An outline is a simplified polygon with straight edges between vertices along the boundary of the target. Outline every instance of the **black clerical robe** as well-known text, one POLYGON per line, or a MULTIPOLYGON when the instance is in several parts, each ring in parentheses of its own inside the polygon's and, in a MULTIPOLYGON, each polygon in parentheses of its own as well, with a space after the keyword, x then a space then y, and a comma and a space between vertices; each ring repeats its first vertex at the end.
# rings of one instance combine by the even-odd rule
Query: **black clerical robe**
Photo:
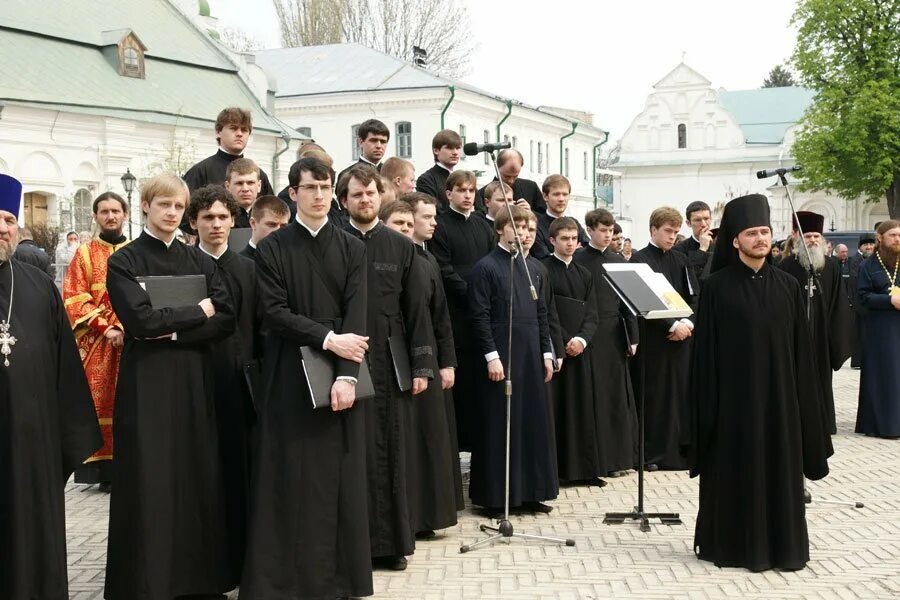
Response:
MULTIPOLYGON (((253 500, 241 597, 252 600, 289 597, 300 598, 332 598, 346 596, 365 596, 373 594, 366 486, 365 408, 360 401, 349 409, 335 413, 329 408, 313 409, 298 351, 302 345, 322 348, 328 332, 366 334, 366 246, 327 221, 315 236, 297 221, 261 240, 257 253, 258 293, 266 330, 262 384, 264 401, 258 404, 258 451, 254 465, 253 500)), ((360 365, 335 357, 336 376, 357 377, 360 365)))
MULTIPOLYGON (((851 346, 852 348, 851 367, 860 369, 862 361, 862 350, 864 342, 863 325, 865 310, 862 304, 859 292, 859 270, 862 263, 867 257, 859 253, 848 259, 847 264, 848 275, 844 280, 847 288, 848 300, 851 306, 852 320, 851 346)), ((842 276, 844 275, 842 268, 842 276)))
POLYGON ((55 266, 46 251, 35 243, 34 240, 23 240, 19 242, 13 255, 13 258, 21 263, 29 264, 48 274, 51 278, 55 278, 56 272, 55 266))
POLYGON ((415 411, 413 403, 423 400, 399 389, 389 343, 389 337, 404 334, 413 377, 434 378, 431 326, 426 297, 421 291, 430 285, 427 273, 417 258, 415 247, 409 239, 379 222, 366 233, 361 233, 351 222, 344 230, 361 240, 366 247, 368 293, 367 330, 369 337, 368 359, 376 396, 365 403, 369 528, 372 557, 394 557, 413 554, 415 542, 410 514, 408 489, 417 487, 419 482, 409 481, 406 463, 407 437, 411 435, 410 426, 415 411))
MULTIPOLYGON (((546 212, 546 203, 540 188, 535 181, 522 178, 517 178, 511 186, 514 200, 525 199, 535 213, 542 213, 546 212)), ((476 191, 475 204, 475 209, 481 212, 486 212, 486 202, 484 197, 486 186, 485 186, 476 191)), ((497 181, 496 176, 492 181, 497 181)))
POLYGON ((822 421, 801 289, 789 275, 767 264, 757 273, 739 261, 712 274, 706 281, 700 301, 694 339, 691 375, 691 476, 700 476, 700 494, 694 546, 699 558, 713 562, 720 567, 745 567, 755 572, 775 568, 793 570, 803 568, 810 557, 805 513, 803 476, 818 480, 828 473, 827 457, 831 455, 830 438, 822 421))
MULTIPOLYGON (((900 312, 892 306, 889 291, 892 286, 900 286, 900 278, 892 282, 875 255, 861 262, 858 271, 858 295, 864 311, 862 318, 865 335, 865 343, 862 347, 861 373, 858 410, 855 432, 884 437, 900 437, 900 355, 900 312)), ((890 262, 884 261, 892 276, 895 272, 890 262)))
POLYGON ((470 451, 472 446, 472 432, 475 425, 473 412, 477 401, 477 389, 476 382, 480 379, 484 364, 473 338, 467 291, 468 287, 467 278, 474 264, 493 250, 496 244, 496 236, 492 224, 473 212, 467 217, 451 209, 437 216, 437 224, 433 240, 427 245, 440 265, 443 283, 447 298, 458 365, 453 395, 455 405, 459 448, 464 451, 470 451))
POLYGON ((225 593, 238 583, 229 564, 229 533, 225 530, 226 513, 222 467, 219 452, 214 362, 215 347, 234 331, 234 310, 229 293, 212 259, 174 239, 169 246, 145 232, 108 258, 107 287, 112 306, 124 327, 125 339, 118 378, 114 418, 116 452, 111 500, 105 596, 108 600, 167 600, 191 593, 225 593), (208 319, 199 305, 154 309, 137 276, 205 275, 208 295, 218 312, 208 319), (177 339, 152 339, 176 333, 177 339))
MULTIPOLYGON (((239 158, 243 158, 243 154, 239 155, 230 154, 219 148, 215 154, 202 160, 194 165, 185 173, 183 177, 191 192, 209 184, 224 184, 226 169, 230 163, 239 158)), ((260 195, 275 195, 274 190, 266 173, 260 168, 259 172, 261 183, 260 195)))
MULTIPOLYGON (((687 443, 689 436, 687 385, 691 351, 691 337, 681 341, 669 341, 667 337, 676 319, 658 319, 646 321, 644 335, 637 351, 635 368, 631 370, 632 379, 639 394, 639 375, 642 361, 645 369, 644 388, 645 463, 657 465, 661 469, 678 470, 687 468, 681 446, 687 443)), ((647 263, 655 272, 663 274, 672 286, 696 313, 699 285, 685 255, 676 251, 663 251, 652 243, 643 249, 633 253, 630 263, 647 263)), ((694 322, 693 315, 686 320, 694 322)))
POLYGON ((234 228, 250 228, 250 209, 245 209, 239 206, 237 215, 235 218, 234 228))
POLYGON ((552 416, 544 376, 544 354, 552 352, 544 289, 549 284, 541 273, 532 270, 531 277, 538 294, 537 302, 532 299, 522 259, 515 260, 514 280, 510 282, 510 252, 496 245, 494 250, 475 265, 468 277, 471 316, 481 363, 478 375, 478 427, 471 462, 470 496, 474 504, 495 508, 504 506, 506 408, 505 381, 493 382, 488 379, 486 355, 496 352, 506 371, 509 365, 509 311, 510 285, 514 286, 512 343, 512 394, 510 428, 510 506, 515 507, 527 502, 539 502, 557 497, 558 484, 552 416))
POLYGON ((589 245, 575 253, 574 262, 588 269, 593 279, 593 288, 597 312, 597 326, 591 343, 586 352, 592 374, 593 420, 579 423, 585 439, 591 439, 591 427, 596 446, 596 454, 585 451, 581 462, 592 471, 603 474, 634 468, 637 455, 637 416, 632 385, 628 368, 630 346, 639 344, 637 321, 604 277, 606 263, 623 263, 626 259, 609 247, 602 251, 589 245))
POLYGON ((451 171, 436 162, 433 166, 424 172, 417 178, 416 185, 416 191, 428 194, 434 198, 437 202, 438 212, 445 212, 448 208, 448 197, 446 191, 446 183, 451 171))
POLYGON ((248 242, 247 246, 244 247, 238 254, 251 260, 255 261, 256 257, 256 247, 251 243, 253 242, 248 242))
POLYGON ((559 355, 564 358, 563 368, 554 377, 551 383, 555 420, 557 447, 557 462, 560 479, 570 481, 583 480, 606 475, 611 471, 603 465, 601 459, 601 427, 605 427, 607 417, 594 391, 595 386, 588 348, 593 349, 592 345, 598 322, 598 317, 593 278, 588 269, 572 260, 568 265, 554 254, 543 260, 549 275, 549 284, 553 290, 557 312, 560 318, 561 343, 564 349, 559 355), (564 346, 577 337, 587 344, 581 355, 573 357, 565 354, 564 346))
POLYGON ((706 251, 701 251, 699 242, 692 236, 689 237, 675 245, 673 249, 687 255, 688 262, 692 269, 696 280, 700 283, 702 290, 702 284, 708 276, 708 266, 711 262, 711 258, 715 247, 713 242, 706 251))
POLYGON ((256 363, 258 339, 257 282, 254 260, 241 256, 229 248, 216 261, 220 275, 228 288, 235 311, 236 327, 233 333, 217 345, 214 360, 216 395, 216 413, 218 421, 219 444, 225 489, 227 528, 230 537, 231 563, 235 579, 240 580, 246 546, 246 534, 250 495, 251 467, 251 441, 256 418, 253 395, 247 378, 258 372, 256 363))
MULTIPOLYGON (((813 355, 819 379, 819 388, 822 394, 822 404, 825 411, 825 421, 832 434, 836 433, 836 424, 832 381, 833 371, 839 370, 851 354, 851 318, 850 307, 842 284, 839 263, 833 257, 826 257, 825 266, 818 276, 815 293, 809 313, 809 329, 812 341, 811 351, 813 355)), ((808 271, 801 265, 796 256, 790 256, 782 261, 778 267, 795 277, 804 291, 804 302, 808 304, 808 271)))
MULTIPOLYGON (((550 240, 550 225, 559 217, 555 217, 547 213, 540 213, 536 213, 537 221, 537 228, 536 239, 534 244, 530 251, 530 255, 539 260, 541 260, 553 254, 554 250, 550 240)), ((590 240, 580 222, 576 221, 578 228, 578 241, 581 246, 587 246, 590 240)))
POLYGON ((434 378, 429 383, 427 390, 413 399, 408 428, 406 457, 409 476, 408 494, 414 533, 442 529, 455 525, 457 521, 456 511, 464 508, 464 504, 452 390, 443 391, 439 369, 456 367, 456 359, 447 302, 437 262, 427 250, 417 245, 417 261, 430 282, 422 289, 429 308, 431 331, 429 343, 434 350, 433 359, 434 378))
POLYGON ((6 321, 12 304, 8 334, 16 339, 8 356, 0 354, 0 545, 3 555, 0 561, 0 597, 10 600, 62 600, 68 597, 64 492, 66 482, 76 467, 102 446, 102 440, 90 391, 59 291, 46 273, 14 259, 0 263, 0 319, 6 321))
POLYGON ((354 167, 359 166, 368 166, 374 168, 377 172, 381 172, 382 164, 380 163, 376 165, 360 157, 356 162, 350 165, 341 171, 337 176, 334 182, 335 186, 348 171, 354 167))

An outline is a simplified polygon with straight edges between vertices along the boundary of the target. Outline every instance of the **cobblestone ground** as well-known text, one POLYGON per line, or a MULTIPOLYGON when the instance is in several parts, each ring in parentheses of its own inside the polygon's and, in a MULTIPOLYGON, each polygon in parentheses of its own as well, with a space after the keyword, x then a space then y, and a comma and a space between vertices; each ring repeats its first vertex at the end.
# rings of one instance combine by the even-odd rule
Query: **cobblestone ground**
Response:
MULTIPOLYGON (((648 510, 680 511, 685 524, 677 526, 653 525, 650 533, 641 533, 635 524, 612 526, 602 524, 605 512, 631 509, 637 488, 635 477, 612 479, 606 488, 564 488, 551 514, 511 519, 519 532, 574 538, 575 548, 516 540, 460 555, 459 544, 473 542, 483 537, 478 528, 484 521, 468 509, 460 515, 460 523, 431 542, 420 542, 406 572, 375 572, 376 598, 431 599, 480 599, 671 598, 675 599, 738 598, 900 598, 900 442, 853 435, 859 372, 845 368, 835 375, 838 428, 829 478, 809 485, 815 500, 864 501, 862 510, 814 501, 807 511, 811 542, 811 561, 804 571, 791 573, 771 572, 755 574, 738 569, 721 569, 696 559, 691 550, 697 505, 697 482, 680 473, 648 473, 646 503, 648 510)), ((67 489, 70 597, 79 600, 102 599, 106 543, 108 497, 93 490, 71 485, 67 489)))

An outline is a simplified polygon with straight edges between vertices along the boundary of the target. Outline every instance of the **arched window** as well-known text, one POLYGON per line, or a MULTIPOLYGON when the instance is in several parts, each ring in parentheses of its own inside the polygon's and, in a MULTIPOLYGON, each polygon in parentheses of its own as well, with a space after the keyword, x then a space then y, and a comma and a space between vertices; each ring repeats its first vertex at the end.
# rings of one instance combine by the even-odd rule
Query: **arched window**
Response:
POLYGON ((412 158, 412 124, 408 121, 400 121, 397 125, 397 135, 395 136, 397 139, 397 155, 401 158, 412 158))
POLYGON ((687 141, 686 126, 683 122, 677 126, 677 140, 679 149, 683 149, 687 148, 687 141))
POLYGON ((530 139, 529 144, 529 171, 534 173, 534 141, 530 139))
MULTIPOLYGON (((458 132, 460 136, 462 145, 465 146, 466 142, 466 126, 460 123, 458 132)), ((462 152, 460 158, 462 160, 466 160, 467 156, 462 152)))
POLYGON ((360 157, 361 151, 358 139, 358 132, 360 125, 356 124, 351 126, 351 142, 352 146, 351 155, 353 161, 357 161, 360 157))
POLYGON ((77 191, 74 196, 72 202, 72 229, 79 231, 87 231, 91 230, 93 221, 92 214, 92 204, 93 200, 90 192, 86 189, 82 188, 77 191))

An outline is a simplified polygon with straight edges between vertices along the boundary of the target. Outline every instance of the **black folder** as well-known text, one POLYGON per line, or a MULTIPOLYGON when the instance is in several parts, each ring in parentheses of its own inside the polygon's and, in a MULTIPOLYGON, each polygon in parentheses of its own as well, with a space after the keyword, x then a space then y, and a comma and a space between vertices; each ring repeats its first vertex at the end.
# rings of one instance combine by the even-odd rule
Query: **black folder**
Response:
POLYGON ((412 387, 412 373, 409 358, 407 341, 403 334, 397 334, 390 337, 388 341, 390 350, 392 357, 392 361, 398 385, 401 391, 409 391, 412 387))
POLYGON ((252 228, 233 228, 230 232, 228 240, 228 248, 236 252, 242 251, 248 244, 251 238, 252 232, 252 228))
MULTIPOLYGON (((313 408, 331 408, 331 390, 336 377, 335 362, 338 358, 332 353, 321 349, 308 346, 300 347, 301 363, 308 386, 313 408)), ((365 400, 375 396, 374 388, 366 359, 359 366, 356 388, 356 401, 365 400)))
POLYGON ((641 315, 654 311, 665 311, 669 309, 641 277, 638 273, 631 271, 607 271, 607 275, 617 287, 632 304, 641 315))
POLYGON ((555 299, 557 311, 562 329, 570 336, 574 336, 578 334, 581 329, 585 317, 586 309, 586 302, 581 300, 565 296, 556 296, 555 299))
POLYGON ((196 275, 170 276, 155 276, 137 277, 136 280, 148 294, 154 309, 184 307, 198 304, 204 299, 208 297, 206 277, 201 274, 196 275))

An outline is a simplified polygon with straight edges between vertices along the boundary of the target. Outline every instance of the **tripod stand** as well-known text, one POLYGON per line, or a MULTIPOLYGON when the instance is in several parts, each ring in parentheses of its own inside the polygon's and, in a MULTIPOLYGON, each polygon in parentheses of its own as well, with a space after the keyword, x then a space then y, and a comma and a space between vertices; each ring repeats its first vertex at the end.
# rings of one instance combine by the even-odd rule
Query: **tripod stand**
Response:
MULTIPOLYGON (((516 229, 511 208, 507 202, 506 207, 515 236, 514 244, 510 249, 508 323, 507 358, 504 387, 506 416, 505 425, 505 450, 504 511, 502 519, 499 519, 497 525, 480 525, 479 531, 492 534, 486 538, 473 543, 460 545, 460 553, 465 553, 482 546, 491 545, 501 539, 514 537, 542 541, 569 546, 575 546, 575 540, 520 533, 515 531, 509 519, 510 487, 510 450, 512 394, 513 389, 512 372, 513 337, 513 311, 515 296, 515 261, 521 259, 528 279, 532 301, 538 301, 537 292, 532 282, 521 240, 516 229)), ((490 153, 497 177, 505 194, 508 188, 500 176, 494 155, 490 153)))
MULTIPOLYGON (((800 243, 803 248, 807 258, 807 313, 807 319, 812 327, 812 307, 816 290, 822 291, 822 287, 818 275, 813 266, 809 249, 805 242, 803 229, 796 211, 792 195, 784 169, 779 169, 777 174, 781 184, 785 191, 800 238, 800 243)), ((864 503, 856 501, 816 500, 820 503, 851 507, 857 509, 864 508, 864 503)), ((811 504, 813 500, 812 495, 804 482, 804 498, 805 504, 811 504)))

